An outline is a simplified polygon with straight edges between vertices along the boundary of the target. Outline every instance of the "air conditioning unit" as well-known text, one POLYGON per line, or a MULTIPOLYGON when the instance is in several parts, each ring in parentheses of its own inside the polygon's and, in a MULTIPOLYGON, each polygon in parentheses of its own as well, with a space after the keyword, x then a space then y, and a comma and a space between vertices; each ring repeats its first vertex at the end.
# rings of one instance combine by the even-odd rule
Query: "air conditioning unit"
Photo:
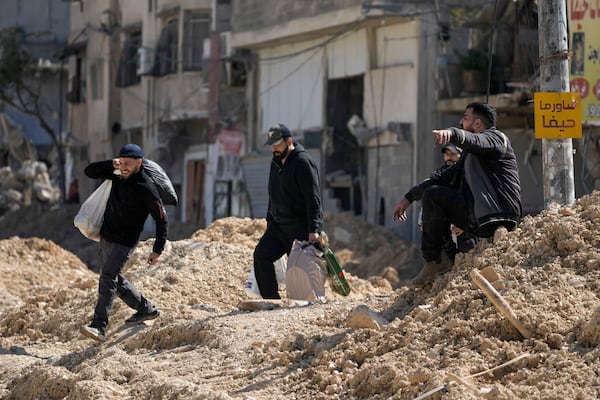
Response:
POLYGON ((229 31, 225 32, 221 32, 220 35, 220 54, 221 58, 228 57, 230 57, 232 53, 231 44, 231 33, 232 32, 229 31))
POLYGON ((211 45, 211 41, 210 36, 209 38, 205 38, 203 41, 203 59, 208 60, 210 59, 211 45))
POLYGON ((153 61, 152 52, 149 48, 143 47, 138 48, 137 72, 138 76, 148 75, 152 73, 153 65, 153 61))
POLYGON ((210 38, 205 38, 203 41, 203 56, 201 61, 202 75, 203 83, 208 84, 209 75, 210 69, 210 48, 211 50, 210 42, 210 38))

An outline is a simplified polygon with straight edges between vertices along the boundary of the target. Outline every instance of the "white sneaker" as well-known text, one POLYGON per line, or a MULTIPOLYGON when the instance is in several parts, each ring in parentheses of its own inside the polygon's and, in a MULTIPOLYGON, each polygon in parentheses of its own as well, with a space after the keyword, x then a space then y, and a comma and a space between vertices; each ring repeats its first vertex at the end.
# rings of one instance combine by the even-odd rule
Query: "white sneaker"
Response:
POLYGON ((80 329, 80 333, 99 342, 104 342, 106 338, 103 330, 92 326, 81 326, 80 329))

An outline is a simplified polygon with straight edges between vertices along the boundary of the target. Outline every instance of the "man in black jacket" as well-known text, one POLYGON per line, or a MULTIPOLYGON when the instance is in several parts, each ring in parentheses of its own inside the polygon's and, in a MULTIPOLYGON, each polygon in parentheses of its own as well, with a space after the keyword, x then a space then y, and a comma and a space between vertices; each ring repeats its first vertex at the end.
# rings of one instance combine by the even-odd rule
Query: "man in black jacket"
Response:
MULTIPOLYGON (((458 229, 453 225, 451 225, 452 236, 444 236, 444 244, 443 249, 445 254, 454 262, 455 256, 458 253, 463 253, 472 249, 476 244, 477 238, 469 234, 458 229)), ((434 178, 453 165, 460 159, 462 152, 461 148, 450 143, 440 148, 444 158, 444 163, 434 171, 429 179, 434 178)), ((418 221, 419 228, 422 230, 422 209, 419 214, 418 221)), ((413 193, 413 198, 422 197, 422 192, 417 193, 413 193)), ((417 186, 415 190, 420 189, 417 186)), ((424 189, 421 185, 420 187, 424 189)))
POLYGON ((267 214, 267 229, 254 250, 254 270, 257 283, 262 297, 266 299, 279 299, 278 285, 273 263, 285 254, 289 255, 294 239, 311 242, 318 242, 323 225, 323 214, 321 200, 320 178, 317 167, 301 144, 293 142, 290 130, 283 124, 274 124, 269 130, 266 145, 270 145, 273 153, 273 157, 270 168, 268 188, 269 200, 267 214))
POLYGON ((461 159, 450 168, 412 188, 395 207, 393 216, 395 220, 406 221, 406 210, 414 200, 422 199, 423 209, 423 222, 422 251, 425 263, 419 275, 411 281, 411 286, 418 287, 431 282, 437 275, 450 269, 453 261, 442 257, 442 248, 444 241, 450 233, 450 224, 455 225, 457 233, 466 232, 475 236, 485 238, 492 237, 497 227, 504 226, 510 231, 518 225, 522 212, 518 167, 515 155, 508 138, 504 133, 496 129, 496 111, 490 104, 476 102, 468 104, 460 122, 461 128, 451 128, 433 131, 436 143, 444 146, 450 143, 461 147, 463 151, 461 159))
POLYGON ((156 187, 149 176, 144 172, 142 148, 135 144, 127 144, 121 148, 117 158, 110 160, 95 162, 87 166, 83 172, 92 179, 112 179, 112 188, 107 203, 100 234, 100 263, 101 267, 98 290, 98 297, 93 319, 90 325, 81 327, 80 332, 85 335, 101 342, 105 340, 105 334, 108 323, 108 318, 115 296, 119 296, 127 305, 137 311, 125 322, 134 323, 159 317, 159 310, 138 291, 122 274, 122 270, 136 246, 148 215, 152 215, 156 228, 156 236, 152 251, 147 261, 150 266, 157 263, 166 243, 167 233, 167 215, 156 187))

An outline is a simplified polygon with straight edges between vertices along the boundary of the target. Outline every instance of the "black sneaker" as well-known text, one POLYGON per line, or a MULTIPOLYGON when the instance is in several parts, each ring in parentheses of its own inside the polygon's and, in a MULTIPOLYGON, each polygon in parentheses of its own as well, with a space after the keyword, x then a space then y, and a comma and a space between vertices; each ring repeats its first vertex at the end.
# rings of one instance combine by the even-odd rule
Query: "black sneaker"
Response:
POLYGON ((104 342, 106 338, 105 333, 103 329, 91 326, 81 326, 80 329, 80 333, 99 342, 104 342))
POLYGON ((151 320, 157 318, 160 314, 159 310, 157 309, 156 309, 151 312, 141 312, 139 311, 132 315, 132 316, 125 320, 125 323, 139 323, 147 320, 151 320))

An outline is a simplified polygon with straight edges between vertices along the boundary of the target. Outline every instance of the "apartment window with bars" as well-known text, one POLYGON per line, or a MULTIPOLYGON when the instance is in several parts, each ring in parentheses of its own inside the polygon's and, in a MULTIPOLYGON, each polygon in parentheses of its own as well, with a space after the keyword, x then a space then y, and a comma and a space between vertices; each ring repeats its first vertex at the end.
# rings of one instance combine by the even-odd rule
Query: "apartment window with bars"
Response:
POLYGON ((141 47, 141 31, 136 31, 130 33, 125 40, 121 52, 117 77, 117 87, 123 87, 138 84, 141 80, 141 79, 138 73, 139 59, 139 50, 141 47))
POLYGON ((192 10, 186 10, 184 14, 183 41, 183 46, 182 50, 183 56, 183 70, 190 71, 202 69, 203 47, 204 39, 208 38, 210 34, 210 16, 208 13, 192 10))
POLYGON ((175 73, 177 72, 177 60, 178 54, 177 50, 178 44, 178 24, 179 20, 176 18, 168 20, 160 35, 157 47, 154 65, 154 75, 159 76, 175 73))

